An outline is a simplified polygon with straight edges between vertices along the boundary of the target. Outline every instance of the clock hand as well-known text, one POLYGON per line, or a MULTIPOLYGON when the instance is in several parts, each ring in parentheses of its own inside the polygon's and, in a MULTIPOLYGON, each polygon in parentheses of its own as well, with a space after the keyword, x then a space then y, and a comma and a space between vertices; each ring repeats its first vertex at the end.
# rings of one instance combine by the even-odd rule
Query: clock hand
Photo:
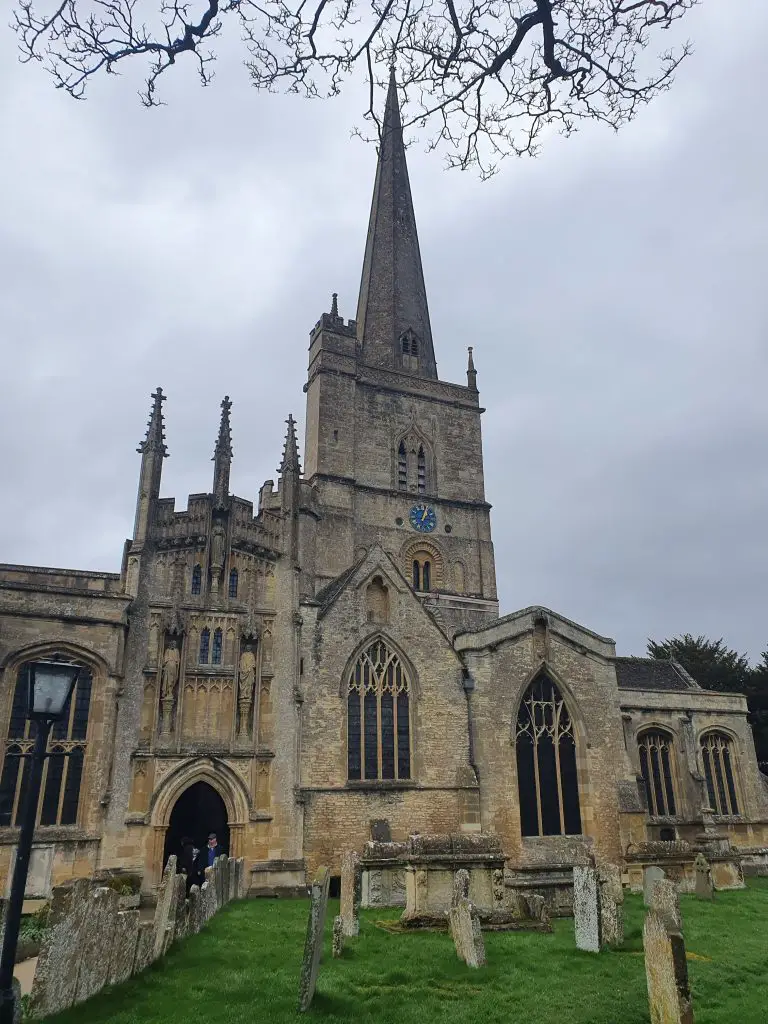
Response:
POLYGON ((424 521, 427 515, 428 509, 425 508, 423 512, 421 517, 421 521, 424 521))

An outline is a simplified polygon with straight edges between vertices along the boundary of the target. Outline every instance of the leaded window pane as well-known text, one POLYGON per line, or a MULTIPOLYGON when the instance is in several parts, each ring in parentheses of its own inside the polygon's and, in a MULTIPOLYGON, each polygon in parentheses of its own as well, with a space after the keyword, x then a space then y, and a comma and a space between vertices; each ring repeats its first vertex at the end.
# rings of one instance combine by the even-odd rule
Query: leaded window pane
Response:
POLYGON ((212 663, 217 665, 222 663, 223 634, 220 628, 214 631, 212 654, 212 663))
POLYGON ((701 740, 702 756, 709 800, 715 813, 722 816, 739 815, 739 810, 731 740, 725 733, 707 733, 701 740))
POLYGON ((516 727, 516 755, 522 836, 536 836, 581 833, 581 825, 575 743, 573 726, 564 701, 556 685, 546 676, 539 676, 529 687, 521 703, 516 727))
POLYGON ((409 681, 407 673, 399 658, 382 639, 376 639, 360 656, 351 670, 347 681, 347 719, 348 779, 410 779, 410 762, 409 681))

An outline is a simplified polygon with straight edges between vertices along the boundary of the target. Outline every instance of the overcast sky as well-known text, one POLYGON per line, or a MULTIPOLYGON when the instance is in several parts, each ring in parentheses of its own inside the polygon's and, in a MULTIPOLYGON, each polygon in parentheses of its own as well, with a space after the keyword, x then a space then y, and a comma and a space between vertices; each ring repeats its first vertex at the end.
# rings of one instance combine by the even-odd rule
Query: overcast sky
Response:
MULTIPOLYGON (((568 140, 550 140, 538 160, 508 160, 497 177, 484 185, 473 173, 446 172, 420 141, 408 153, 440 377, 464 383, 467 344, 474 345, 484 416, 486 491, 491 504, 502 614, 539 602, 616 641, 620 654, 644 654, 646 639, 688 632, 719 637, 756 659, 768 645, 768 174, 763 39, 768 31, 765 0, 742 0, 738 19, 728 5, 706 0, 686 21, 696 47, 674 86, 618 135, 597 125, 568 140)), ((168 446, 162 491, 184 509, 188 492, 209 491, 220 400, 226 392, 233 399, 233 491, 252 500, 279 462, 286 415, 293 411, 303 433, 308 332, 338 290, 341 314, 354 317, 376 152, 349 134, 364 108, 365 95, 353 87, 338 100, 314 101, 257 94, 235 57, 221 61, 213 88, 200 90, 190 65, 166 76, 163 109, 144 111, 130 77, 95 80, 86 103, 59 94, 39 68, 16 64, 14 35, 0 33, 0 346, 0 426, 5 437, 0 561, 119 571, 122 543, 132 530, 139 456, 153 388, 165 388, 168 446)))

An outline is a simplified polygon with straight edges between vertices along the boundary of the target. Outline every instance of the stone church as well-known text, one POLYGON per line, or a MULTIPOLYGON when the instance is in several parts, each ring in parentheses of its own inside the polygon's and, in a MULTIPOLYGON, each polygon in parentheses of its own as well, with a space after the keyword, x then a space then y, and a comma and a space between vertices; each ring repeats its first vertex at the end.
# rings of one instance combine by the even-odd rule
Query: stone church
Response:
POLYGON ((83 668, 67 716, 53 731, 40 800, 29 894, 42 893, 68 878, 116 868, 141 874, 147 895, 156 887, 165 860, 186 833, 203 845, 209 831, 246 864, 251 893, 296 892, 321 862, 337 873, 343 850, 362 849, 373 833, 402 843, 411 833, 493 833, 501 838, 508 871, 524 878, 562 872, 588 854, 624 864, 665 843, 671 851, 713 828, 746 857, 768 844, 768 799, 741 696, 706 692, 677 663, 616 656, 615 642, 544 607, 529 607, 499 618, 490 512, 484 486, 480 401, 471 347, 465 384, 444 382, 438 375, 395 86, 389 85, 355 321, 340 317, 336 299, 310 332, 303 468, 293 418, 289 416, 278 480, 264 483, 256 503, 230 493, 230 400, 223 399, 210 492, 190 495, 184 512, 162 493, 165 395, 157 388, 141 453, 135 525, 117 574, 13 565, 0 565, 0 726, 4 740, 0 773, 0 869, 6 876, 13 857, 31 739, 25 712, 26 663, 43 657, 76 661, 83 668))

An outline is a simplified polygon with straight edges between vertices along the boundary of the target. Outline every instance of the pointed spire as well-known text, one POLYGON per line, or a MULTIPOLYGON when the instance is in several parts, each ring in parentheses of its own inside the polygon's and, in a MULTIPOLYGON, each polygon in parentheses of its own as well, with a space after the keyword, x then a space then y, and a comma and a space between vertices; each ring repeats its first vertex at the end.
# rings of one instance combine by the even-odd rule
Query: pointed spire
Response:
POLYGON ((331 314, 329 314, 333 317, 338 317, 338 294, 334 292, 332 295, 331 314))
POLYGON ((153 400, 153 405, 147 427, 145 438, 138 447, 137 451, 142 454, 153 452, 160 453, 163 457, 167 457, 168 453, 165 441, 164 421, 162 409, 162 403, 167 399, 159 386, 154 393, 150 396, 153 400))
POLYGON ((220 506, 226 503, 229 493, 230 470, 233 453, 231 437, 230 412, 232 405, 229 396, 225 396, 221 404, 221 416, 218 436, 213 456, 214 466, 213 492, 216 505, 220 506))
POLYGON ((289 471, 295 472, 298 475, 301 471, 296 433, 294 420, 292 414, 288 415, 286 437, 284 445, 282 461, 278 471, 282 477, 289 471))
POLYGON ((370 365, 414 371, 425 377, 437 378, 437 374, 426 293, 406 161, 401 118, 394 70, 392 66, 384 114, 357 313, 357 328, 363 361, 370 365), (407 354, 402 338, 409 333, 407 354))
POLYGON ((473 359, 473 347, 469 345, 468 350, 467 381, 468 388, 474 391, 477 391, 477 375, 473 359))

